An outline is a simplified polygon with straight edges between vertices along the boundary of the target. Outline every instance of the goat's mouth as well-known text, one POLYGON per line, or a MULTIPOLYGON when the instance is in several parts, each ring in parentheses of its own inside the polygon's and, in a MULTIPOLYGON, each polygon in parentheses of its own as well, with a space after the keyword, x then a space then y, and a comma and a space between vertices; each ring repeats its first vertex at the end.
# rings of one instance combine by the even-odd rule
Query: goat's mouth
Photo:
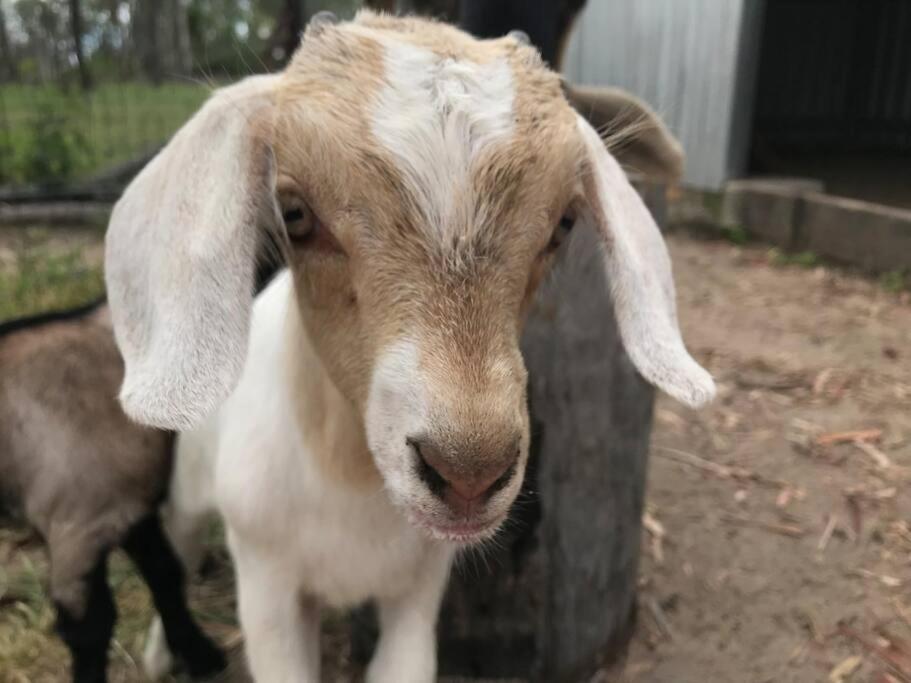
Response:
POLYGON ((506 517, 505 513, 490 519, 466 519, 451 521, 439 521, 422 513, 411 514, 414 523, 436 540, 465 545, 473 544, 489 539, 495 535, 506 517))

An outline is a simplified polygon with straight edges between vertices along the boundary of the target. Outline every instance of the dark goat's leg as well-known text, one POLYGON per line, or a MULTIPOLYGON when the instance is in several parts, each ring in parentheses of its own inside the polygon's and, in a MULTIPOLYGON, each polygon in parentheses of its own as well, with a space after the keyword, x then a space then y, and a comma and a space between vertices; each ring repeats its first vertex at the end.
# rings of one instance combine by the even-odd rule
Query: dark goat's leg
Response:
POLYGON ((142 520, 132 528, 122 546, 135 564, 150 588, 155 606, 161 617, 167 643, 171 652, 182 660, 193 677, 200 677, 217 673, 226 667, 226 660, 219 648, 204 634, 191 615, 186 599, 184 570, 171 545, 164 534, 159 516, 153 513, 142 520))
MULTIPOLYGON (((72 657, 72 680, 76 683, 105 683, 108 657, 108 649, 116 618, 116 609, 107 579, 107 552, 100 554, 94 567, 81 578, 66 578, 66 567, 59 571, 52 568, 52 591, 57 612, 57 631, 69 649, 72 657)), ((51 558, 52 564, 56 561, 52 552, 51 558)))

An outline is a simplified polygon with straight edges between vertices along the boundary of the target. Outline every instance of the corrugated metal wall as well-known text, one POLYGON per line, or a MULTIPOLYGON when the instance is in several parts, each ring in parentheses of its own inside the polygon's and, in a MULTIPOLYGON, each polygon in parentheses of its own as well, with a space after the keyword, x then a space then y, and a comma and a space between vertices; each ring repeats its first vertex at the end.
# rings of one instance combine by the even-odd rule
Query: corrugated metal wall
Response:
POLYGON ((728 178, 744 170, 753 89, 752 85, 763 0, 591 0, 577 22, 565 63, 566 75, 573 81, 589 84, 608 84, 626 88, 648 101, 665 119, 682 142, 687 153, 686 182, 700 187, 718 187, 728 178))

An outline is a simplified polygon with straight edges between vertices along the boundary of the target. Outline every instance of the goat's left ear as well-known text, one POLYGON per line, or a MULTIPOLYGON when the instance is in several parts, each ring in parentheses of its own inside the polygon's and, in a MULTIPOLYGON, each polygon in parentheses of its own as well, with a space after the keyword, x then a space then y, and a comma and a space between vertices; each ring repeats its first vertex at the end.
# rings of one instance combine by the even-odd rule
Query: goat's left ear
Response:
POLYGON ((608 152, 598 134, 584 118, 577 116, 577 125, 584 143, 586 155, 583 181, 586 206, 582 216, 596 231, 601 239, 612 301, 624 346, 633 363, 645 379, 678 400, 692 407, 702 406, 713 398, 715 390, 712 378, 686 351, 677 322, 675 294, 670 261, 663 238, 651 215, 618 163, 608 152))
POLYGON ((573 106, 595 129, 609 135, 616 134, 618 138, 614 153, 620 162, 628 168, 653 179, 669 182, 679 181, 683 173, 685 157, 680 144, 655 111, 639 98, 624 90, 611 87, 579 86, 564 82, 563 87, 566 98, 573 106))

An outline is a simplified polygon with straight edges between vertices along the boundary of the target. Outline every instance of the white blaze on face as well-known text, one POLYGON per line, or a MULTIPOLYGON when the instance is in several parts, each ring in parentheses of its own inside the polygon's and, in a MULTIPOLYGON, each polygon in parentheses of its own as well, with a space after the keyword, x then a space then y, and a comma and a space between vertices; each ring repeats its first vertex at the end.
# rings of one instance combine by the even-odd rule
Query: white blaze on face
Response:
POLYGON ((427 425, 429 407, 419 368, 419 352, 416 344, 409 340, 401 340, 387 347, 380 356, 374 369, 366 409, 366 430, 368 445, 391 493, 401 503, 407 496, 406 491, 416 483, 406 438, 423 432, 427 425))
POLYGON ((504 57, 482 64, 441 57, 428 50, 401 42, 385 41, 385 83, 372 107, 372 133, 396 159, 428 226, 439 230, 468 225, 475 208, 470 188, 473 162, 481 151, 498 142, 508 140, 514 132, 514 89, 511 69, 504 57))

